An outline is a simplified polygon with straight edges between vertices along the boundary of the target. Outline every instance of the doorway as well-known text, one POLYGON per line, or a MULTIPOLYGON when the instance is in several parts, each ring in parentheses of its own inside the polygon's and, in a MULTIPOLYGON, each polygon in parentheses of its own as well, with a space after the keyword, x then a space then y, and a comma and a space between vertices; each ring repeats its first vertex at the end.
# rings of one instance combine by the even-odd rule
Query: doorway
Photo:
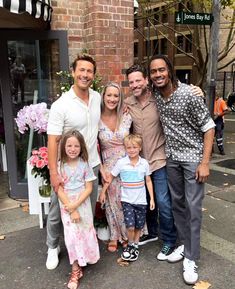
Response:
POLYGON ((58 93, 58 84, 59 80, 56 73, 61 70, 68 70, 68 58, 67 35, 66 31, 38 31, 0 30, 0 39, 1 37, 0 50, 1 55, 0 64, 0 83, 3 120, 3 126, 5 134, 5 140, 7 170, 9 186, 9 197, 16 199, 27 199, 28 195, 26 163, 32 148, 44 145, 42 136, 34 131, 33 138, 29 139, 29 130, 23 134, 19 133, 15 120, 18 112, 25 106, 42 102, 46 102, 49 108, 56 97, 58 93))

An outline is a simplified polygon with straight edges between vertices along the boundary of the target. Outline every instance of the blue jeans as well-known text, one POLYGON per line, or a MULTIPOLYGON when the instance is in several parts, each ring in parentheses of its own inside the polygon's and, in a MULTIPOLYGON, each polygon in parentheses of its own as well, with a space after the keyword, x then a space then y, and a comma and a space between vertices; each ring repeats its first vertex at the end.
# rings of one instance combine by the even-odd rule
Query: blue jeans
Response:
MULTIPOLYGON (((151 177, 153 184, 155 194, 156 206, 155 211, 150 211, 148 205, 148 209, 146 218, 148 231, 149 235, 154 237, 158 235, 158 218, 159 220, 159 226, 160 236, 163 242, 167 245, 171 247, 175 246, 177 237, 176 232, 172 210, 171 200, 170 193, 168 188, 166 167, 163 167, 153 172, 152 173, 151 177)), ((149 203, 149 195, 147 199, 149 203)))

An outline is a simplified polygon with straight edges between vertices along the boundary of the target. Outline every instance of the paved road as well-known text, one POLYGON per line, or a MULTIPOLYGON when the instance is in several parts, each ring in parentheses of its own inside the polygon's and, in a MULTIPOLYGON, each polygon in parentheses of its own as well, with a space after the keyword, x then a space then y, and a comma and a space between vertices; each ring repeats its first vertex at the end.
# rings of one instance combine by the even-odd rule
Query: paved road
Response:
MULTIPOLYGON (((199 279, 211 283, 211 289, 235 289, 235 283, 235 171, 231 159, 235 161, 235 132, 227 132, 225 136, 225 147, 227 154, 224 158, 217 154, 213 154, 211 175, 206 186, 206 194, 203 204, 203 220, 201 238, 201 259, 199 263, 199 279), (230 160, 230 166, 228 162, 221 165, 221 161, 230 160)), ((46 234, 45 228, 40 230, 35 216, 24 217, 24 213, 17 208, 0 213, 0 220, 9 221, 8 226, 2 228, 12 232, 6 234, 6 239, 0 242, 0 289, 7 289, 22 288, 27 289, 59 289, 66 288, 70 267, 67 256, 66 250, 61 239, 62 252, 60 264, 56 270, 48 271, 45 266, 47 248, 45 244, 46 234)), ((96 265, 88 266, 85 270, 85 275, 81 282, 80 289, 134 289, 184 289, 193 287, 185 285, 182 279, 182 263, 173 264, 157 261, 155 257, 161 246, 159 241, 141 247, 139 259, 128 267, 120 267, 116 262, 120 252, 112 253, 107 252, 105 243, 100 241, 101 259, 96 265)))

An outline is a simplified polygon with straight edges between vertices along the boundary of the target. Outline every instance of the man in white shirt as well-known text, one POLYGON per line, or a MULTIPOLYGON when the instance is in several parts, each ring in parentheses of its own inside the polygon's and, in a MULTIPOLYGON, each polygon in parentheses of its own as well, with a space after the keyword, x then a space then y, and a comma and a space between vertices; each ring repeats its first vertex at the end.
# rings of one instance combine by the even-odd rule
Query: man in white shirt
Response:
POLYGON ((51 270, 56 268, 59 262, 58 255, 60 251, 59 242, 59 238, 61 231, 61 225, 60 212, 58 200, 56 193, 60 184, 62 184, 62 179, 58 171, 57 164, 59 153, 59 144, 62 134, 71 129, 76 129, 81 132, 85 139, 89 155, 89 163, 92 167, 97 178, 93 183, 93 190, 91 196, 91 201, 93 212, 97 198, 98 184, 98 174, 100 161, 97 149, 97 144, 98 124, 100 117, 100 109, 101 97, 99 93, 90 88, 94 79, 96 68, 96 64, 93 58, 87 55, 80 55, 74 61, 72 67, 72 74, 74 81, 74 85, 57 100, 51 106, 47 129, 48 139, 48 161, 50 173, 50 178, 53 189, 51 197, 51 203, 47 223, 47 235, 48 255, 46 265, 47 269, 51 270))

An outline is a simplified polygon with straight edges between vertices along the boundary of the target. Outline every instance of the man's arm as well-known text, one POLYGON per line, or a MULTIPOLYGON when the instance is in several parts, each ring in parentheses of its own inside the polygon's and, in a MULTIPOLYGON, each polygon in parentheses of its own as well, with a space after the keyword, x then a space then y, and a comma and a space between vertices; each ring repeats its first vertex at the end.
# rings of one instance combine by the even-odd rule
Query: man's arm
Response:
POLYGON ((61 136, 57 135, 48 135, 48 164, 50 175, 50 181, 54 191, 57 192, 58 192, 59 185, 62 184, 62 179, 58 172, 58 154, 59 142, 61 138, 61 136))
POLYGON ((202 161, 201 162, 197 168, 196 173, 196 180, 203 183, 206 182, 207 179, 209 175, 209 163, 212 150, 214 136, 214 132, 215 132, 214 128, 211 128, 204 133, 204 145, 202 161))
POLYGON ((149 193, 150 199, 150 210, 154 210, 155 206, 154 197, 153 186, 152 181, 150 176, 146 176, 146 185, 149 193))

